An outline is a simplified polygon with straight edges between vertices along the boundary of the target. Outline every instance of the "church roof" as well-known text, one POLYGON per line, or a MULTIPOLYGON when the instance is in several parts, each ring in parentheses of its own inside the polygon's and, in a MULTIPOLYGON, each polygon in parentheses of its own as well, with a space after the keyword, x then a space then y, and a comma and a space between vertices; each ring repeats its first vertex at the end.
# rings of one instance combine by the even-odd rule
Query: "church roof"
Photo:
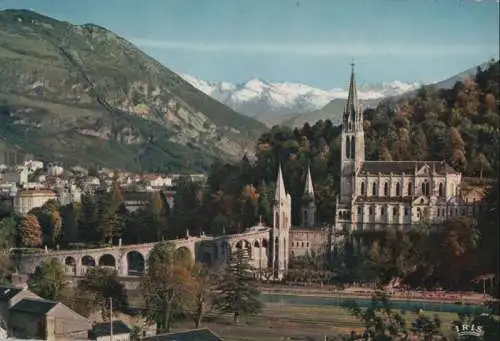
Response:
POLYGON ((426 165, 427 165, 434 171, 438 174, 453 174, 457 173, 453 168, 443 161, 366 161, 361 165, 360 173, 372 173, 376 174, 379 173, 388 174, 392 173, 399 174, 404 173, 408 174, 412 174, 419 170, 426 165))

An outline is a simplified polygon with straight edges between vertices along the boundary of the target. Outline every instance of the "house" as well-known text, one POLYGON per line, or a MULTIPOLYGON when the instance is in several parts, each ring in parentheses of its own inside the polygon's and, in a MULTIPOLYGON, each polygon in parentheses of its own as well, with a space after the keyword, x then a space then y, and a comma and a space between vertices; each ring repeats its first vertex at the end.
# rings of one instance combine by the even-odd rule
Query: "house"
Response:
POLYGON ((200 341, 222 341, 223 339, 216 335, 211 331, 207 327, 202 329, 198 329, 180 332, 171 333, 165 334, 145 337, 140 340, 144 341, 195 341, 193 340, 200 341))
POLYGON ((28 183, 28 178, 29 172, 27 168, 25 167, 19 167, 3 173, 2 173, 1 177, 4 182, 13 183, 24 184, 28 183))
POLYGON ((0 318, 7 324, 9 317, 9 309, 21 300, 27 298, 36 299, 40 299, 40 297, 30 291, 29 290, 12 286, 8 286, 0 285, 0 318))
POLYGON ((58 302, 40 299, 30 299, 26 298, 21 300, 11 307, 9 311, 8 329, 10 337, 42 339, 51 341, 62 338, 69 339, 78 339, 87 337, 91 325, 88 319, 78 314, 63 304, 58 302))
POLYGON ((54 191, 47 189, 28 189, 17 192, 17 195, 14 200, 14 208, 16 212, 22 215, 26 214, 34 208, 40 207, 44 205, 48 201, 57 199, 56 193, 54 191))
MULTIPOLYGON (((88 337, 90 340, 103 341, 107 341, 111 340, 111 329, 111 325, 108 321, 103 323, 97 323, 93 325, 92 329, 88 332, 88 337)), ((113 328, 112 329, 113 332, 112 337, 112 341, 129 341, 131 338, 131 334, 132 330, 123 322, 121 320, 117 320, 112 323, 113 328)))

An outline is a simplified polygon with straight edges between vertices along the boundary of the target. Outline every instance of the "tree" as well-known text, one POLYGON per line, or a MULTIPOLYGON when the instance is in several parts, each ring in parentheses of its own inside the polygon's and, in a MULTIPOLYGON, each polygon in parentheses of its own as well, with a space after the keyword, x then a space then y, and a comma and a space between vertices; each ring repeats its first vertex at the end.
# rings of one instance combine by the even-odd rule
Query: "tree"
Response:
POLYGON ((194 278, 193 287, 193 292, 190 313, 191 318, 192 318, 195 325, 195 329, 199 328, 202 318, 210 303, 209 300, 211 293, 212 288, 213 290, 214 275, 204 264, 196 263, 192 270, 193 280, 194 278))
POLYGON ((83 240, 88 243, 97 241, 99 237, 97 229, 98 218, 98 206, 95 200, 96 196, 84 195, 81 200, 81 214, 79 215, 78 222, 79 235, 83 240))
POLYGON ((117 212, 119 208, 120 203, 116 201, 115 191, 110 193, 102 193, 99 198, 98 203, 99 208, 98 212, 97 231, 99 235, 99 242, 112 242, 112 239, 119 236, 123 226, 123 222, 119 216, 117 212))
POLYGON ((108 268, 92 267, 94 268, 89 268, 84 278, 78 282, 78 290, 83 293, 82 297, 87 297, 95 311, 100 311, 105 322, 109 320, 110 299, 112 299, 113 305, 113 311, 124 311, 128 306, 128 300, 124 285, 119 280, 116 270, 108 268))
POLYGON ((15 264, 13 262, 9 254, 5 252, 0 252, 0 284, 10 284, 11 282, 11 276, 16 270, 15 264))
POLYGON ((365 309, 360 308, 354 301, 349 301, 346 305, 346 309, 354 316, 359 319, 365 328, 365 339, 370 339, 374 341, 407 340, 411 333, 418 337, 417 340, 432 340, 434 336, 443 336, 439 331, 440 321, 437 317, 432 320, 425 316, 419 315, 417 319, 409 329, 403 314, 392 310, 388 296, 381 290, 377 290, 373 295, 369 307, 365 309))
POLYGON ((170 329, 173 312, 176 307, 180 310, 185 310, 186 299, 193 291, 193 279, 190 270, 186 265, 188 264, 187 260, 178 262, 176 260, 175 244, 167 242, 160 242, 153 248, 148 259, 148 271, 141 284, 144 297, 145 306, 145 310, 144 314, 147 321, 156 323, 158 333, 163 332, 168 332, 170 329))
POLYGON ((41 265, 36 268, 34 273, 30 275, 28 282, 29 289, 44 299, 58 301, 63 290, 67 286, 67 282, 64 277, 65 275, 63 266, 57 258, 53 258, 44 261, 41 265))
POLYGON ((19 219, 14 216, 5 217, 0 220, 0 249, 7 249, 14 246, 15 244, 16 229, 19 223, 19 219))
POLYGON ((483 153, 479 153, 475 159, 474 162, 475 169, 478 170, 480 175, 480 179, 483 179, 483 175, 484 171, 489 171, 491 168, 491 166, 488 160, 484 154, 483 153))
POLYGON ((79 236, 78 221, 80 216, 81 210, 81 205, 78 203, 72 203, 62 207, 61 206, 60 213, 62 220, 62 230, 61 241, 66 244, 73 243, 79 241, 79 236))
POLYGON ((254 279, 255 269, 249 264, 248 251, 242 248, 236 251, 231 257, 229 263, 216 286, 216 294, 214 298, 214 308, 220 312, 233 314, 234 323, 238 323, 240 316, 245 316, 259 314, 264 305, 259 301, 260 292, 254 279))
POLYGON ((41 246, 42 242, 42 232, 41 227, 36 216, 29 214, 21 219, 18 230, 19 235, 19 239, 22 246, 29 247, 37 247, 41 246))

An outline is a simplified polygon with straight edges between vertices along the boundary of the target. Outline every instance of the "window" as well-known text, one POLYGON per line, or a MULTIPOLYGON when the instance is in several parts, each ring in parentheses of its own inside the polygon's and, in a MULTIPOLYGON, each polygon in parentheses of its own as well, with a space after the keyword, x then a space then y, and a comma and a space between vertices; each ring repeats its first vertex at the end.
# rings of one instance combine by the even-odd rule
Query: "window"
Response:
POLYGON ((405 216, 409 216, 408 215, 409 211, 408 213, 408 208, 405 208, 404 211, 405 216))
POLYGON ((439 195, 440 197, 444 196, 444 190, 443 183, 440 183, 439 186, 439 191, 438 189, 439 195))
POLYGON ((361 214, 361 207, 357 207, 357 213, 360 214, 361 214))
POLYGON ((374 209, 375 208, 371 207, 369 209, 369 215, 373 215, 374 213, 374 209))
POLYGON ((393 210, 393 216, 397 216, 398 215, 398 211, 396 207, 394 207, 393 210))
POLYGON ((384 196, 389 196, 389 186, 387 182, 385 182, 384 185, 384 196))
POLYGON ((383 207, 381 207, 381 215, 384 216, 385 214, 385 208, 383 207))
POLYGON ((397 183, 396 186, 396 196, 400 196, 401 194, 401 188, 400 183, 397 183))
POLYGON ((376 191, 377 187, 376 189, 377 183, 375 182, 373 182, 372 187, 372 195, 375 196, 376 196, 377 190, 376 191))
POLYGON ((361 182, 361 186, 360 191, 361 189, 361 195, 363 196, 367 195, 365 193, 365 183, 363 182, 361 182))
POLYGON ((351 146, 350 144, 351 151, 350 149, 351 153, 351 155, 350 153, 351 158, 355 158, 355 141, 353 136, 351 139, 351 146))
POLYGON ((440 209, 438 209, 437 212, 437 216, 440 217, 440 209))
POLYGON ((422 194, 422 195, 426 195, 426 192, 425 183, 423 183, 421 184, 422 190, 421 188, 422 194))
POLYGON ((346 139, 345 150, 346 158, 350 158, 350 138, 348 135, 346 139))
POLYGON ((408 188, 407 190, 408 196, 412 196, 412 184, 410 181, 408 184, 408 188))

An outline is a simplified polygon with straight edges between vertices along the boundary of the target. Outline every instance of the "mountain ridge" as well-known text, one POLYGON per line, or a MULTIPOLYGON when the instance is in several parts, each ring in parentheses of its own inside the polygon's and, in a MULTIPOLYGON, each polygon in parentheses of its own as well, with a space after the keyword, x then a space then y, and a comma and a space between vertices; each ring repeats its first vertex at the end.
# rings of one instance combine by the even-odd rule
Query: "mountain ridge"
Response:
MULTIPOLYGON (((337 88, 326 90, 300 83, 286 82, 279 82, 275 83, 256 78, 245 82, 236 83, 224 82, 212 82, 203 80, 188 74, 180 74, 184 79, 200 90, 238 111, 249 116, 254 117, 269 125, 279 123, 297 115, 321 109, 334 99, 347 99, 347 89, 337 88)), ((420 87, 421 83, 416 82, 409 84, 397 81, 374 84, 363 84, 358 86, 360 100, 373 100, 401 94, 420 87)))
POLYGON ((144 53, 127 40, 100 26, 92 24, 74 25, 27 10, 0 10, 0 61, 3 67, 0 71, 0 111, 4 117, 0 135, 11 145, 19 145, 38 156, 73 159, 77 149, 72 140, 77 139, 91 149, 105 148, 118 153, 115 159, 100 158, 84 151, 86 162, 95 160, 109 166, 120 167, 119 153, 132 168, 150 170, 177 169, 183 164, 193 162, 196 169, 207 169, 214 160, 238 159, 253 142, 267 128, 261 123, 239 113, 201 92, 172 71, 144 53), (19 135, 13 135, 6 129, 7 124, 11 131, 18 131, 19 135), (39 146, 44 146, 47 152, 41 153, 39 146), (30 135, 21 133, 25 129, 30 135), (50 156, 48 150, 55 150, 50 156))

